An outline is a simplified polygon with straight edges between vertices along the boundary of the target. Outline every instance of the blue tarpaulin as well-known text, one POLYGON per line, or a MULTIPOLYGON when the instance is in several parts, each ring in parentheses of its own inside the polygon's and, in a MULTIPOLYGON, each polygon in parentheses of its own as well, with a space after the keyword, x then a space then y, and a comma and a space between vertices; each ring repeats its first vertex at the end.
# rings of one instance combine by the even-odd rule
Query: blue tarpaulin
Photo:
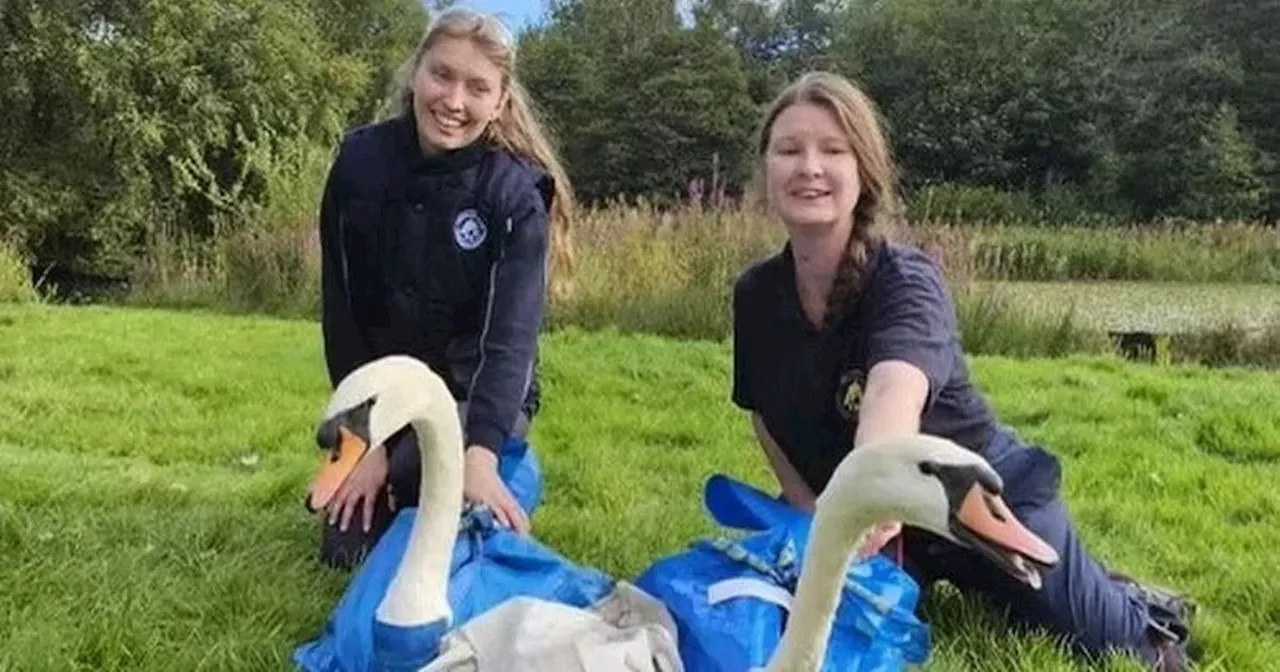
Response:
MULTIPOLYGON (((448 596, 454 619, 446 627, 455 628, 512 597, 524 595, 584 608, 608 596, 614 585, 612 578, 592 569, 577 566, 533 539, 500 527, 487 508, 468 508, 462 517, 452 559, 448 596)), ((355 572, 346 591, 326 623, 321 636, 296 648, 293 661, 306 672, 362 672, 384 669, 388 659, 406 657, 405 650, 374 651, 375 613, 398 567, 410 535, 416 507, 401 509, 386 532, 355 572)), ((520 439, 512 439, 502 448, 499 470, 513 495, 531 517, 541 501, 542 486, 541 468, 533 449, 520 439)), ((437 627, 421 636, 435 638, 443 633, 437 627)), ((418 649, 414 642, 405 640, 403 649, 418 649)), ((434 641, 428 650, 436 650, 434 641)))
MULTIPOLYGON (((664 602, 677 624, 680 655, 688 672, 742 672, 765 667, 781 636, 807 545, 811 516, 746 484, 718 474, 709 480, 704 491, 704 503, 717 523, 749 533, 738 539, 723 537, 696 541, 686 550, 653 563, 635 582, 638 587, 664 602)), ((911 664, 921 664, 929 656, 930 631, 914 614, 920 591, 914 580, 888 558, 879 554, 851 565, 835 619, 822 670, 833 672, 896 672, 911 664)))

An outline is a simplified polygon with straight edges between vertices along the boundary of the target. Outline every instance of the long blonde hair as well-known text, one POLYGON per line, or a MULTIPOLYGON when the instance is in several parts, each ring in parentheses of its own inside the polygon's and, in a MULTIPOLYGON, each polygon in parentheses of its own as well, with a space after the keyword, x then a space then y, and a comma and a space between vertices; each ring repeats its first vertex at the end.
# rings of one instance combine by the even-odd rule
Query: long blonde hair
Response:
POLYGON ((544 127, 541 113, 515 75, 516 59, 514 39, 500 21, 493 16, 462 8, 450 8, 437 15, 427 28, 411 56, 402 64, 392 85, 392 111, 394 115, 412 114, 414 75, 425 53, 442 37, 470 40, 502 72, 505 101, 499 116, 485 131, 485 138, 508 151, 538 165, 549 174, 554 183, 554 196, 550 213, 548 280, 552 297, 566 297, 572 292, 576 262, 570 224, 576 204, 572 186, 544 127))
POLYGON ((816 104, 826 109, 834 116, 847 139, 857 162, 861 189, 853 214, 853 226, 828 299, 827 323, 831 323, 847 304, 850 297, 861 291, 870 248, 890 238, 902 219, 902 206, 898 188, 898 173, 886 135, 882 118, 877 106, 865 93, 844 76, 824 71, 812 71, 804 74, 783 89, 767 108, 758 132, 756 198, 766 203, 763 175, 764 156, 769 146, 772 127, 778 116, 790 106, 800 103, 816 104))

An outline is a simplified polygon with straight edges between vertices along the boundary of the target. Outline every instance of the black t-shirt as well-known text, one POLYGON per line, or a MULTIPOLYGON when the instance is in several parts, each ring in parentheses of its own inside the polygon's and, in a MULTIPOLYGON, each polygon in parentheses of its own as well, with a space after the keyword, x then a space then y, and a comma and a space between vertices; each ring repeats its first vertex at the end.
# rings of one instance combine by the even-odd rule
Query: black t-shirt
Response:
POLYGON ((789 245, 779 253, 750 267, 734 284, 733 402, 760 415, 774 439, 816 495, 823 489, 837 465, 853 446, 859 407, 869 369, 883 360, 902 360, 917 366, 928 378, 929 390, 922 418, 922 431, 950 439, 976 452, 983 452, 995 429, 995 419, 986 401, 970 382, 950 296, 938 267, 919 250, 890 243, 870 249, 865 286, 833 324, 818 332, 805 318, 795 283, 795 262, 789 245))

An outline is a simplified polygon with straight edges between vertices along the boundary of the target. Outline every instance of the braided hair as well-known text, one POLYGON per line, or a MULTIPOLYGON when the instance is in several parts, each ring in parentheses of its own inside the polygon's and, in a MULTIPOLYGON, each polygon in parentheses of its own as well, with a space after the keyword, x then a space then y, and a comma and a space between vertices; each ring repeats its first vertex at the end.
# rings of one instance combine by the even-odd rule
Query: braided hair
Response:
MULTIPOLYGON (((877 108, 867 95, 848 79, 830 72, 816 71, 804 74, 781 91, 768 107, 758 134, 757 151, 761 166, 769 144, 772 127, 778 116, 787 108, 798 103, 810 103, 824 107, 836 118, 849 142, 857 162, 861 189, 852 216, 852 228, 839 263, 828 300, 825 324, 831 324, 853 303, 865 283, 866 269, 871 250, 888 240, 901 221, 902 207, 898 191, 898 174, 884 129, 885 125, 877 108)), ((758 198, 764 191, 759 168, 757 172, 758 198)))

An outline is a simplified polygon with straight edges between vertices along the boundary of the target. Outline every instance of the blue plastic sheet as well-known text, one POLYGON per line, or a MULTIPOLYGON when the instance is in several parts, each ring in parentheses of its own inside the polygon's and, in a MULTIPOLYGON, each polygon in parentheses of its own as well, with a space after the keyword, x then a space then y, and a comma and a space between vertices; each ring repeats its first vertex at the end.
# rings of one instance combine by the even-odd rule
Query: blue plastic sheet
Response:
MULTIPOLYGON (((680 653, 687 672, 740 672, 765 667, 780 638, 787 619, 786 601, 793 595, 807 545, 811 516, 746 484, 718 474, 705 485, 704 502, 712 517, 721 525, 750 532, 740 539, 719 538, 698 540, 683 552, 658 560, 636 579, 637 586, 665 603, 677 623, 680 653)), ((895 672, 926 661, 931 646, 929 629, 913 614, 920 595, 917 583, 883 554, 852 564, 836 614, 822 670, 834 672, 895 672)))
MULTIPOLYGON (((396 645, 375 650, 375 613, 398 567, 409 538, 416 506, 399 511, 388 529, 355 572, 348 587, 318 638, 296 648, 293 661, 306 672, 361 672, 388 669, 393 659, 397 670, 406 658, 415 657, 418 668, 435 658, 438 641, 424 648, 420 639, 427 637, 435 639, 514 596, 530 596, 584 608, 606 597, 614 587, 613 579, 597 571, 576 565, 533 539, 500 527, 488 509, 480 507, 464 511, 452 558, 448 598, 453 611, 453 622, 421 629, 421 635, 401 633, 392 638, 379 631, 380 641, 396 641, 396 645)), ((510 439, 502 449, 498 471, 519 503, 531 517, 541 501, 542 483, 541 469, 534 450, 520 439, 510 439)))

